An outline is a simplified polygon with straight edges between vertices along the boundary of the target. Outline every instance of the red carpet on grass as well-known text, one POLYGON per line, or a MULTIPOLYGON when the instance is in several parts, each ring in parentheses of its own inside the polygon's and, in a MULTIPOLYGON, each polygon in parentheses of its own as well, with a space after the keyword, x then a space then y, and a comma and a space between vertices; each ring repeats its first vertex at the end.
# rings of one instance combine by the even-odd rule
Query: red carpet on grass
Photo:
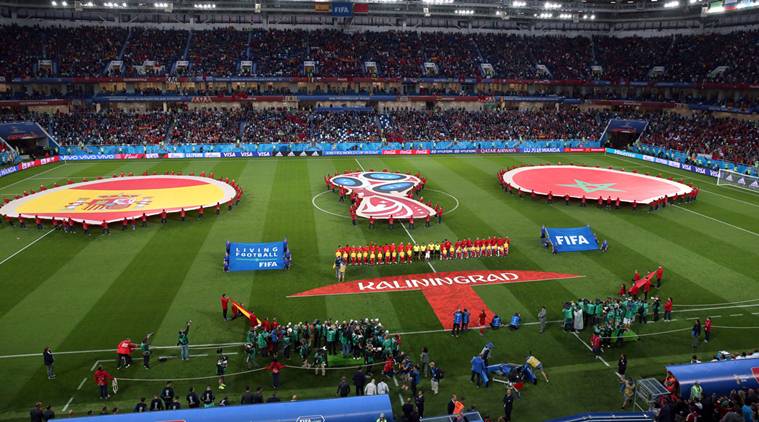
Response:
MULTIPOLYGON (((484 285, 518 283, 533 281, 569 279, 583 277, 578 275, 548 272, 511 270, 490 270, 486 271, 461 271, 403 275, 351 281, 327 285, 292 295, 287 297, 324 296, 421 290, 441 324, 445 329, 452 329, 453 313, 458 309, 468 309, 471 314, 470 326, 477 326, 477 318, 481 311, 485 309, 488 323, 494 314, 472 287, 484 285)), ((502 316, 505 321, 508 316, 502 316)))

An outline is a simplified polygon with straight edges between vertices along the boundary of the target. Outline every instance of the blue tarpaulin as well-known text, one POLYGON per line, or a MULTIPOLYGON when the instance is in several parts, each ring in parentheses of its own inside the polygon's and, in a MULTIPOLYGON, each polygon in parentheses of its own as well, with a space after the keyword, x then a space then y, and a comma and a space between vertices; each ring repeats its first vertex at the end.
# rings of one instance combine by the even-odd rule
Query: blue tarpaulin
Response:
POLYGON ((231 243, 229 254, 229 271, 239 271, 278 270, 285 269, 285 254, 286 248, 284 240, 279 242, 257 243, 231 243))
POLYGON ((589 225, 584 227, 566 228, 547 228, 547 233, 550 240, 556 253, 567 252, 585 251, 590 250, 599 250, 599 245, 589 225))

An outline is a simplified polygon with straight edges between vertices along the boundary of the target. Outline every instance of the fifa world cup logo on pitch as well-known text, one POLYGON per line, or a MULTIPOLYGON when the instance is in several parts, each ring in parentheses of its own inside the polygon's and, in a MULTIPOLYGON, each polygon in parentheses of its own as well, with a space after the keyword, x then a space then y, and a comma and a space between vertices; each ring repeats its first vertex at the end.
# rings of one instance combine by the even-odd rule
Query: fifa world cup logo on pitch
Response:
POLYGON ((391 217, 398 219, 419 218, 436 215, 436 211, 432 208, 421 202, 408 197, 409 192, 416 186, 422 183, 421 179, 415 176, 400 173, 380 172, 354 172, 335 176, 330 179, 332 184, 346 189, 349 194, 356 193, 361 201, 356 211, 357 215, 364 218, 387 219, 391 217))

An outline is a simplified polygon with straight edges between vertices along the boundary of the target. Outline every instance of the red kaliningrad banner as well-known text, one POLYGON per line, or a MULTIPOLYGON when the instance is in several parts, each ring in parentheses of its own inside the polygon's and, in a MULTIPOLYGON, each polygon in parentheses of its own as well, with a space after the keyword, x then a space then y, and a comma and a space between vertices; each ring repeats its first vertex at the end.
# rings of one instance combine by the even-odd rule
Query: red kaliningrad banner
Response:
POLYGON ((453 313, 458 309, 468 309, 472 316, 472 326, 476 325, 475 317, 485 310, 488 322, 494 314, 472 288, 485 285, 517 283, 546 280, 558 280, 582 277, 577 275, 549 272, 509 270, 491 270, 489 271, 463 271, 402 275, 346 282, 328 285, 295 294, 288 297, 327 296, 353 294, 398 292, 403 291, 421 291, 432 308, 444 328, 448 329, 452 327, 453 313))

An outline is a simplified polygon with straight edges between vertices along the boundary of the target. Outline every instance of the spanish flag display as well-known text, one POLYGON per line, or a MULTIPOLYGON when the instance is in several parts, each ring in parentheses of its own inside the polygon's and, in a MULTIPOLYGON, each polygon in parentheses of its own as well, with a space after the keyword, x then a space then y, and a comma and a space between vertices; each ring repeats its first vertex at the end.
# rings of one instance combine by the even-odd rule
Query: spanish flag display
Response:
MULTIPOLYGON (((253 315, 253 314, 236 301, 233 300, 231 301, 233 308, 237 309, 240 313, 250 320, 253 315)), ((256 324, 254 325, 259 325, 261 322, 256 316, 256 324)))
POLYGON ((126 218, 139 218, 144 214, 148 216, 160 214, 164 211, 171 213, 197 209, 201 206, 205 208, 227 203, 235 198, 236 190, 232 185, 212 178, 192 176, 175 176, 131 176, 69 184, 44 190, 9 202, 0 209, 0 214, 11 216, 38 217, 42 219, 71 219, 78 222, 83 221, 92 224, 120 221, 126 218))

